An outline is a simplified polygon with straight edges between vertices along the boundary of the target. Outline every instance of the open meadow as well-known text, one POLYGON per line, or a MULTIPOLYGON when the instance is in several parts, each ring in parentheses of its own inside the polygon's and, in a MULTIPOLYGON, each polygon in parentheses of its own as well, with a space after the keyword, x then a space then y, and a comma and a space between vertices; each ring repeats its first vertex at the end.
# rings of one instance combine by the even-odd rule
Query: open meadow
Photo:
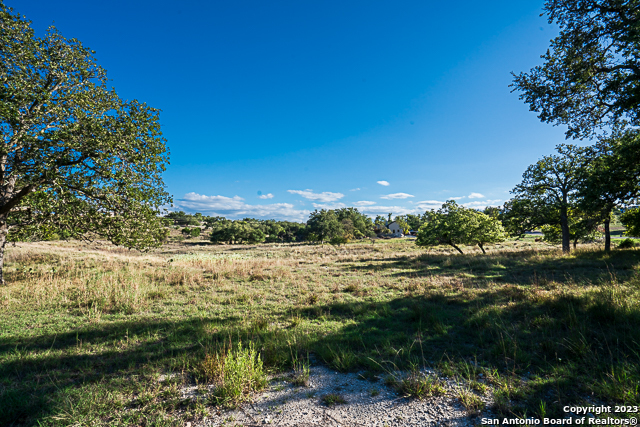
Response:
POLYGON ((337 371, 358 373, 369 380, 394 387, 405 397, 429 399, 439 388, 419 374, 424 367, 465 384, 456 396, 472 416, 483 409, 482 394, 492 395, 494 413, 514 417, 564 417, 563 405, 640 405, 640 251, 636 249, 604 251, 585 244, 567 256, 560 249, 527 239, 492 245, 484 256, 477 248, 466 247, 464 256, 444 247, 427 250, 416 247, 412 240, 366 240, 341 246, 296 244, 216 245, 196 240, 173 242, 148 255, 128 251, 103 242, 52 242, 22 243, 8 247, 5 271, 7 285, 0 289, 0 426, 43 425, 184 425, 209 416, 223 407, 241 404, 247 393, 265 386, 256 367, 245 372, 257 375, 254 383, 235 394, 217 391, 206 384, 220 385, 221 359, 237 350, 238 361, 252 349, 259 353, 265 372, 295 381, 294 372, 303 373, 309 357, 337 371), (184 399, 179 389, 187 385, 199 385, 201 399, 184 399))

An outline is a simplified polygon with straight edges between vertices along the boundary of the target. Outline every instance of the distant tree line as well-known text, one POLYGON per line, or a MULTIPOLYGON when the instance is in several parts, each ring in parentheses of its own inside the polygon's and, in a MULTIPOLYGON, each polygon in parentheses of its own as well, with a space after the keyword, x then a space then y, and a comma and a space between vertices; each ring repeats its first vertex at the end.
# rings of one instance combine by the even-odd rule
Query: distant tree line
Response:
POLYGON ((375 237, 380 234, 390 233, 386 226, 393 221, 397 222, 406 234, 411 230, 418 230, 425 220, 426 216, 410 215, 400 215, 391 220, 391 215, 386 219, 380 215, 374 221, 354 207, 329 210, 325 209, 313 211, 306 223, 248 218, 233 220, 218 216, 206 216, 199 213, 191 214, 180 211, 168 213, 165 217, 166 224, 182 227, 182 233, 188 237, 199 236, 201 231, 209 231, 209 240, 215 243, 240 244, 303 242, 304 241, 322 243, 342 244, 355 239, 375 237))

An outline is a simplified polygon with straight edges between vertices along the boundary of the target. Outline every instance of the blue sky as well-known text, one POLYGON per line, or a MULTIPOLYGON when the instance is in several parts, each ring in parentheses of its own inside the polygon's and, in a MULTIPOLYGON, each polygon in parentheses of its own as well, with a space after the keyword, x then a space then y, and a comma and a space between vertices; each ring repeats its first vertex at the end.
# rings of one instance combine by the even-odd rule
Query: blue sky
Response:
POLYGON ((75 37, 93 50, 121 98, 141 100, 161 111, 161 122, 172 159, 164 178, 168 191, 174 196, 174 209, 232 218, 253 217, 305 221, 313 209, 355 206, 370 215, 420 213, 453 198, 472 208, 503 204, 529 164, 550 153, 564 140, 564 129, 541 123, 509 87, 512 72, 526 71, 537 64, 558 30, 541 17, 543 0, 477 2, 389 1, 154 1, 4 0, 6 4, 31 20, 38 36, 52 23, 67 38, 75 37))

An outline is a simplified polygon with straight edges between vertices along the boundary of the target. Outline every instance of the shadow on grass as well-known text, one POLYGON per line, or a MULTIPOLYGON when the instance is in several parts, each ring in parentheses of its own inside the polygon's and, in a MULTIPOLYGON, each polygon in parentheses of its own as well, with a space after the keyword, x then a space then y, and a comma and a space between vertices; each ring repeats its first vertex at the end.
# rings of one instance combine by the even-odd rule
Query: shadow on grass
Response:
POLYGON ((586 399, 638 405, 640 401, 640 315, 636 294, 633 303, 612 287, 578 296, 559 293, 553 296, 546 295, 543 289, 506 286, 473 294, 460 292, 409 295, 386 302, 360 302, 338 303, 306 309, 302 312, 310 319, 319 316, 345 325, 338 332, 321 337, 313 343, 314 349, 326 363, 339 370, 365 369, 376 372, 428 366, 470 381, 485 381, 496 389, 496 404, 498 412, 520 416, 536 414, 544 401, 547 416, 563 417, 562 405, 584 403, 586 399))
POLYGON ((632 275, 640 262, 640 250, 615 250, 610 252, 582 250, 574 252, 569 256, 558 256, 558 250, 531 250, 495 252, 484 255, 476 253, 463 255, 455 254, 426 253, 418 256, 399 256, 382 259, 361 259, 358 265, 349 264, 342 266, 345 271, 366 272, 375 272, 389 275, 393 277, 419 277, 456 276, 474 279, 525 285, 552 282, 562 283, 586 281, 596 283, 614 278, 624 280, 632 275))
MULTIPOLYGON (((205 349, 217 341, 223 341, 228 338, 216 332, 219 322, 211 319, 194 319, 177 322, 167 321, 128 321, 103 324, 92 324, 74 331, 60 334, 42 335, 28 339, 0 338, 0 426, 40 425, 66 425, 63 414, 77 421, 83 411, 92 416, 100 412, 104 424, 110 424, 108 420, 113 411, 136 407, 135 403, 118 402, 110 395, 114 388, 132 397, 145 393, 144 386, 157 387, 157 378, 153 378, 153 372, 188 371, 193 364, 202 359, 205 349), (78 414, 68 414, 74 407, 78 414), (94 399, 87 394, 95 394, 94 399)), ((133 415, 128 421, 118 420, 124 425, 142 422, 133 415)), ((174 406, 182 405, 178 398, 174 406)))
POLYGON ((67 425, 71 421, 83 424, 162 425, 162 411, 190 410, 189 404, 169 388, 158 391, 158 372, 193 374, 206 351, 229 341, 254 340, 268 366, 287 366, 295 353, 310 351, 336 370, 365 370, 373 372, 427 365, 471 381, 488 382, 496 391, 497 410, 505 414, 532 415, 545 403, 548 416, 562 416, 562 405, 582 403, 585 398, 606 404, 640 404, 640 312, 638 304, 640 281, 632 273, 638 262, 638 251, 622 251, 609 254, 584 252, 566 259, 498 254, 486 256, 425 255, 414 258, 395 257, 381 266, 348 267, 362 270, 402 268, 401 273, 390 269, 388 273, 410 278, 419 275, 475 274, 468 282, 475 287, 448 287, 407 290, 406 294, 384 302, 371 298, 298 307, 280 315, 278 326, 259 319, 201 317, 177 320, 135 320, 89 324, 82 328, 59 334, 44 334, 30 338, 0 337, 0 425, 67 425), (569 294, 541 283, 539 272, 558 271, 557 283, 577 282, 576 276, 600 285, 599 289, 569 294), (505 285, 487 276, 496 269, 512 282, 505 285), (295 314, 288 329, 281 328, 284 319, 295 314), (155 397, 144 400, 151 392, 155 397))

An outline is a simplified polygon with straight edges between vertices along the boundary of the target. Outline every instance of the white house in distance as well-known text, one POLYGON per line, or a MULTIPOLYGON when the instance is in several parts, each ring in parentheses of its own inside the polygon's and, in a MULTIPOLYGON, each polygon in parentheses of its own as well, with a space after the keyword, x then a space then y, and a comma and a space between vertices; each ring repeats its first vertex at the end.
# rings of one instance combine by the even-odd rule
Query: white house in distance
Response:
POLYGON ((387 223, 387 227, 391 232, 393 234, 399 233, 402 234, 403 232, 403 230, 397 222, 394 221, 388 224, 387 223))

